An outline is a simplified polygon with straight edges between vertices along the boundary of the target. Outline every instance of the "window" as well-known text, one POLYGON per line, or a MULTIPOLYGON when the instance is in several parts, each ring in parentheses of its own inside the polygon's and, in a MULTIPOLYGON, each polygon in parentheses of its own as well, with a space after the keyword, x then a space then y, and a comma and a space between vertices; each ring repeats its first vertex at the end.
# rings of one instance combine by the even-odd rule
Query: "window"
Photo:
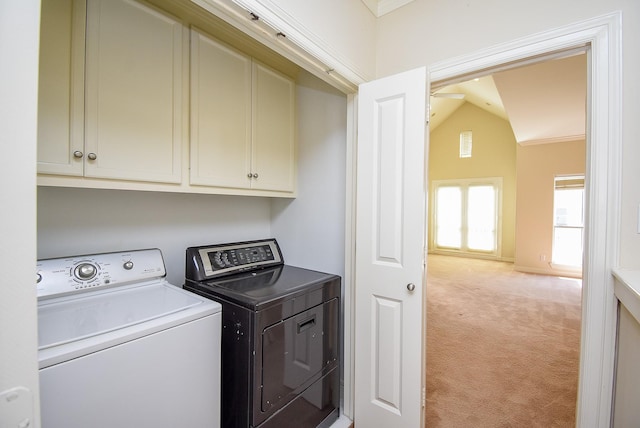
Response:
POLYGON ((460 158, 470 158, 472 155, 472 131, 463 131, 460 133, 459 148, 460 146, 459 155, 460 158))
POLYGON ((433 245, 435 249, 465 252, 479 252, 498 255, 498 242, 501 178, 496 179, 437 181, 433 183, 434 190, 433 229, 433 245))
POLYGON ((564 176, 555 178, 554 191, 554 222, 552 256, 552 263, 559 265, 577 267, 582 268, 584 221, 584 176, 564 176))

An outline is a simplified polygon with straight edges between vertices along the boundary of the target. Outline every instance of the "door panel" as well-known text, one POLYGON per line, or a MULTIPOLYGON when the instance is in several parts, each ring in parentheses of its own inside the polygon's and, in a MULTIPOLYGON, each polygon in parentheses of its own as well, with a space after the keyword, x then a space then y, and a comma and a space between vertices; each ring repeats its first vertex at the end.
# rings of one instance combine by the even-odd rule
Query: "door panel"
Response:
POLYGON ((372 324, 375 328, 373 333, 375 352, 374 357, 377 359, 373 375, 375 389, 374 398, 376 404, 399 415, 401 407, 400 402, 401 378, 401 346, 399 342, 402 332, 401 322, 402 318, 402 302, 377 296, 373 296, 372 324))
POLYGON ((375 114, 379 127, 379 134, 375 142, 378 159, 374 159, 373 171, 377 196, 374 195, 376 204, 373 222, 378 228, 374 232, 375 239, 376 261, 397 264, 399 267, 402 263, 402 211, 404 207, 401 202, 402 196, 402 158, 404 145, 403 134, 403 124, 396 120, 403 117, 404 97, 398 96, 390 99, 382 100, 377 103, 375 114))
POLYGON ((424 283, 425 165, 426 69, 422 68, 361 85, 359 94, 358 117, 356 261, 355 368, 355 423, 359 426, 419 426, 421 421, 423 375, 422 352, 422 316, 424 283))

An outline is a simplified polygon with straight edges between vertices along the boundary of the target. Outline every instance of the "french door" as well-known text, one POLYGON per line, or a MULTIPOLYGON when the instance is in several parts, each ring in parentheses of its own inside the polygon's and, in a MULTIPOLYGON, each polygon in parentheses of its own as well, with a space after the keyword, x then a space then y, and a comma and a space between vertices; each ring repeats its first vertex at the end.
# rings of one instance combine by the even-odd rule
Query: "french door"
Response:
POLYGON ((475 180, 433 181, 434 204, 432 225, 434 230, 432 246, 436 250, 466 252, 476 252, 491 255, 499 255, 499 234, 502 179, 498 178, 475 180))

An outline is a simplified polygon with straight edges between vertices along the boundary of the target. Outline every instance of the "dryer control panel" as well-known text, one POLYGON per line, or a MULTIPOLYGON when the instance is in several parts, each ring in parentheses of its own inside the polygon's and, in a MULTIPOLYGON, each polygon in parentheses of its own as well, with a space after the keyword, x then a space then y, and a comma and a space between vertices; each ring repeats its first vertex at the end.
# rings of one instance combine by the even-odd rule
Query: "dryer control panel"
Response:
POLYGON ((284 264, 281 251, 275 239, 266 239, 262 240, 232 243, 187 248, 186 278, 190 280, 201 281, 242 272, 251 271, 284 264))
POLYGON ((107 253, 38 260, 36 267, 36 277, 37 295, 39 299, 57 297, 73 293, 124 285, 167 276, 162 255, 159 249, 148 249, 121 252, 107 253))

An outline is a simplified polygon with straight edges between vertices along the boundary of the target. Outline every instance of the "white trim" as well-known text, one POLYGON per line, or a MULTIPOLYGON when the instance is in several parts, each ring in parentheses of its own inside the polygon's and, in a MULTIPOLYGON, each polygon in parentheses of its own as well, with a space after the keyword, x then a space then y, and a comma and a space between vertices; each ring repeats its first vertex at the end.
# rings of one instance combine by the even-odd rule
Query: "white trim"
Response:
POLYGON ((621 181, 621 56, 621 12, 610 14, 500 45, 469 55, 438 63, 430 67, 428 79, 433 83, 487 71, 568 49, 590 46, 589 75, 589 86, 587 104, 587 196, 589 200, 585 233, 586 242, 585 253, 581 354, 576 426, 581 427, 602 427, 611 425, 617 307, 613 289, 611 270, 618 263, 621 181))
POLYGON ((375 17, 379 17, 378 10, 378 0, 362 0, 368 9, 372 12, 375 17))
POLYGON ((362 0, 362 1, 376 18, 380 18, 381 16, 400 8, 406 4, 410 3, 415 0, 362 0))
POLYGON ((377 13, 376 16, 379 17, 391 12, 415 0, 379 0, 377 13))
POLYGON ((617 268, 613 272, 615 279, 614 291, 618 300, 623 304, 636 320, 640 323, 640 270, 617 268))
POLYGON ((265 7, 254 0, 190 0, 195 4, 260 42, 269 48, 303 68, 346 94, 355 93, 358 85, 366 80, 365 76, 346 60, 342 60, 334 50, 321 45, 319 40, 315 39, 309 31, 302 31, 297 28, 298 22, 279 16, 280 9, 275 6, 271 9, 265 7), (252 21, 250 12, 254 13, 260 19, 252 21), (277 36, 281 32, 287 37, 277 36))
POLYGON ((362 0, 363 2, 376 18, 378 18, 399 8, 415 0, 362 0))
POLYGON ((332 428, 349 428, 352 426, 353 420, 343 414, 340 414, 339 418, 329 427, 332 428))
POLYGON ((354 356, 355 328, 353 316, 355 312, 355 300, 353 294, 355 287, 355 248, 356 214, 356 182, 357 162, 356 153, 357 131, 357 94, 347 96, 346 170, 345 219, 345 262, 344 293, 344 317, 343 321, 344 329, 343 335, 344 339, 343 380, 343 413, 354 420, 354 382, 355 360, 354 356))
POLYGON ((348 77, 351 82, 355 81, 361 83, 368 80, 361 76, 363 73, 356 71, 356 67, 346 58, 340 55, 317 36, 300 21, 280 7, 273 0, 231 0, 235 3, 248 11, 255 13, 263 21, 273 28, 286 34, 286 37, 301 48, 302 50, 323 62, 338 72, 348 77))
MULTIPOLYGON (((237 5, 258 15, 261 21, 265 22, 271 27, 286 34, 286 38, 295 44, 301 50, 327 65, 329 69, 343 76, 351 83, 359 84, 371 80, 372 76, 368 76, 347 58, 340 54, 306 27, 301 22, 281 8, 272 0, 231 0, 237 5)), ((207 2, 220 1, 222 0, 199 0, 207 2)))
POLYGON ((557 143, 577 141, 583 140, 586 138, 585 134, 581 134, 577 135, 561 136, 543 139, 539 139, 520 141, 517 143, 522 146, 538 145, 545 144, 557 143))
POLYGON ((550 268, 548 269, 531 267, 527 266, 514 265, 514 270, 524 273, 553 276, 574 278, 578 279, 582 279, 582 270, 561 269, 559 265, 554 266, 550 264, 550 268))
POLYGON ((433 250, 429 250, 427 254, 440 255, 471 259, 476 259, 493 261, 509 263, 513 264, 516 260, 512 257, 501 257, 494 255, 490 254, 476 253, 469 253, 452 250, 435 249, 433 250))

